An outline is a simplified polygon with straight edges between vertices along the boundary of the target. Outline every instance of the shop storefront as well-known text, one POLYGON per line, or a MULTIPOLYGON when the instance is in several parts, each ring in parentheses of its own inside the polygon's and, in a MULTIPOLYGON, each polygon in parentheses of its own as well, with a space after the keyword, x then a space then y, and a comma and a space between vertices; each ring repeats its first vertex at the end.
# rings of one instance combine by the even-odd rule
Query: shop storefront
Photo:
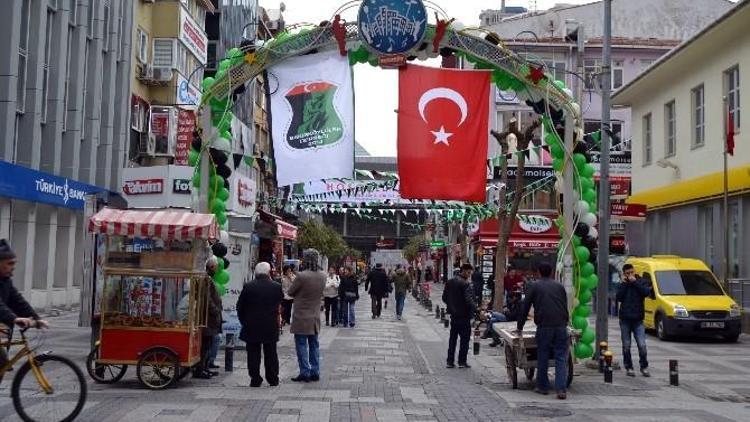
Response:
POLYGON ((282 268, 285 260, 294 259, 298 256, 296 243, 297 235, 297 227, 287 222, 283 221, 282 217, 261 210, 255 225, 255 231, 258 238, 257 257, 257 262, 267 262, 271 263, 278 269, 282 268))

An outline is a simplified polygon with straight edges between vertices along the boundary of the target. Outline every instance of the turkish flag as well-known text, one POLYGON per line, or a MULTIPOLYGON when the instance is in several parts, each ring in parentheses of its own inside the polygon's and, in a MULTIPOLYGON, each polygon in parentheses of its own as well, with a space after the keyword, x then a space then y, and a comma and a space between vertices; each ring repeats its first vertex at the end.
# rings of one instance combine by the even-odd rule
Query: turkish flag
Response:
POLYGON ((410 65, 399 69, 398 150, 398 165, 401 197, 409 199, 436 199, 484 202, 486 198, 486 167, 489 127, 490 72, 433 68, 410 65))

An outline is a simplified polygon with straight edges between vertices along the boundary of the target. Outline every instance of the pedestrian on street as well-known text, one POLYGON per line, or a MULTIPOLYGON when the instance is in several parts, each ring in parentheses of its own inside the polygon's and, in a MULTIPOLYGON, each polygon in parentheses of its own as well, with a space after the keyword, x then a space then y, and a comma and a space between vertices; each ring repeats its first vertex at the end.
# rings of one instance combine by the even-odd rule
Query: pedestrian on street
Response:
POLYGON ((318 381, 320 376, 319 351, 318 335, 320 331, 320 304, 326 282, 326 274, 319 269, 319 252, 314 249, 308 249, 303 252, 303 259, 304 271, 300 272, 289 290, 289 295, 293 297, 294 303, 290 332, 295 335, 295 343, 300 375, 293 377, 291 381, 302 382, 318 381))
POLYGON ((473 269, 470 264, 463 264, 460 268, 459 275, 453 278, 446 283, 442 298, 451 317, 447 362, 446 368, 454 368, 456 343, 460 336, 460 341, 458 357, 458 364, 459 368, 471 368, 467 361, 471 328, 471 320, 477 308, 470 279, 473 269))
POLYGON ((355 325, 355 305, 357 300, 359 300, 359 289, 356 277, 351 267, 344 267, 340 285, 339 286, 339 295, 342 311, 342 318, 341 322, 343 326, 353 328, 355 325))
POLYGON ((338 323, 338 290, 340 283, 340 279, 335 267, 331 266, 328 271, 325 287, 323 292, 325 312, 326 326, 336 327, 338 323))
POLYGON ((550 387, 548 376, 548 364, 551 352, 555 360, 555 387, 558 399, 566 400, 567 372, 569 347, 568 332, 567 326, 569 318, 567 303, 567 294, 562 284, 551 278, 552 270, 550 265, 543 263, 538 266, 540 279, 532 283, 528 287, 522 310, 518 320, 517 327, 518 333, 522 332, 532 305, 534 309, 534 320, 536 327, 537 358, 538 362, 536 386, 535 391, 544 395, 548 394, 550 387))
POLYGON ((619 315, 623 353, 623 359, 627 376, 635 377, 631 353, 631 334, 635 339, 639 354, 640 371, 644 377, 651 377, 648 368, 647 351, 645 329, 643 322, 645 314, 644 299, 652 293, 652 285, 647 281, 635 275, 634 267, 630 264, 625 264, 622 269, 623 273, 623 281, 619 284, 616 295, 616 301, 619 306, 619 315))
POLYGON ((398 264, 392 278, 394 287, 396 303, 396 316, 398 320, 401 320, 406 298, 407 292, 412 290, 412 276, 406 272, 402 266, 398 264))
POLYGON ((437 282, 434 277, 433 271, 431 266, 429 266, 425 269, 424 276, 424 281, 429 283, 430 282, 437 282))
MULTIPOLYGON (((219 374, 217 371, 212 371, 210 367, 212 345, 215 337, 221 333, 222 321, 222 302, 215 284, 211 279, 208 283, 207 297, 208 305, 207 311, 206 326, 202 329, 202 334, 200 356, 200 361, 193 369, 193 378, 204 379, 208 379, 219 374)), ((214 258, 208 261, 206 267, 208 275, 213 275, 217 269, 218 263, 214 258)))
POLYGON ((271 386, 277 386, 279 382, 279 364, 277 352, 277 343, 279 339, 279 333, 276 315, 277 310, 284 297, 282 287, 270 278, 270 265, 266 262, 259 262, 255 268, 255 280, 244 285, 236 306, 239 320, 242 327, 240 334, 240 339, 246 342, 248 365, 248 372, 251 380, 250 387, 260 387, 263 381, 260 372, 261 349, 262 351, 266 379, 271 386))
POLYGON ((296 276, 294 273, 292 265, 287 265, 283 267, 282 282, 281 283, 284 296, 282 303, 282 325, 290 325, 293 302, 293 298, 287 294, 296 276))
POLYGON ((369 287, 368 292, 371 297, 372 307, 372 318, 375 319, 380 317, 382 309, 382 300, 387 295, 389 283, 388 277, 381 263, 377 263, 375 267, 368 275, 366 283, 369 287))
POLYGON ((481 305, 483 300, 484 283, 485 283, 480 267, 476 268, 471 277, 473 287, 473 291, 477 305, 481 305))
POLYGON ((497 322, 516 322, 521 312, 522 303, 521 298, 521 290, 516 290, 510 296, 506 305, 501 312, 492 311, 488 307, 482 316, 486 322, 487 326, 485 331, 481 337, 482 339, 493 338, 493 342, 488 346, 492 347, 497 347, 501 342, 501 340, 498 332, 493 329, 493 324, 497 322))

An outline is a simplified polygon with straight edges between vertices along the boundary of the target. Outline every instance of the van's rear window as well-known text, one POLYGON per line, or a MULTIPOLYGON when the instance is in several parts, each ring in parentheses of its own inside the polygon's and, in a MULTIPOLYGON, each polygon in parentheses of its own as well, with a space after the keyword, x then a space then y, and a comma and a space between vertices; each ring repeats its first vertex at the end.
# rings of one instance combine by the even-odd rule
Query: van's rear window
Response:
POLYGON ((710 272, 706 271, 688 270, 681 271, 671 270, 669 271, 656 271, 656 279, 659 291, 663 295, 723 295, 724 293, 710 272))

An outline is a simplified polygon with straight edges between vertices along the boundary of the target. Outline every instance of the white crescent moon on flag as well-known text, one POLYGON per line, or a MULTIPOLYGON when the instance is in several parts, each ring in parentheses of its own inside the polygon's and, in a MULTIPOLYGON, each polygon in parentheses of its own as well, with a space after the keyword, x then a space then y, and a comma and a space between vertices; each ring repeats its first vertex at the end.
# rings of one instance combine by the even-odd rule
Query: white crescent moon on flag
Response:
POLYGON ((425 116, 425 109, 429 102, 436 99, 443 98, 447 99, 455 103, 461 109, 461 120, 458 126, 461 126, 468 116, 468 104, 462 95, 456 91, 448 88, 444 88, 434 88, 427 91, 423 94, 419 101, 419 111, 423 120, 427 123, 425 116))

